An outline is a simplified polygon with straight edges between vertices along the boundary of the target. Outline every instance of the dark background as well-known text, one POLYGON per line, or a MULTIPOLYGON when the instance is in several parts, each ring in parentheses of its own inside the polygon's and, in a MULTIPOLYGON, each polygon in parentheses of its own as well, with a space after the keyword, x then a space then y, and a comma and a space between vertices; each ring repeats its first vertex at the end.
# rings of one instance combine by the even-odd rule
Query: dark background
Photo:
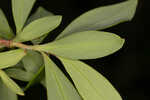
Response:
MULTIPOLYGON (((148 29, 148 23, 149 19, 148 18, 149 6, 147 0, 139 0, 139 6, 138 4, 137 12, 133 20, 130 22, 123 23, 118 25, 111 28, 105 29, 104 31, 112 32, 117 34, 126 39, 126 42, 123 48, 118 52, 112 55, 100 59, 90 60, 83 61, 85 62, 92 66, 106 77, 115 87, 119 92, 123 98, 123 100, 150 100, 149 96, 150 82, 149 83, 150 78, 149 67, 149 60, 150 54, 148 31, 145 30, 148 29)), ((72 20, 81 14, 91 9, 101 6, 112 4, 123 1, 125 0, 37 0, 37 1, 32 12, 33 13, 36 9, 37 7, 42 6, 48 10, 54 13, 54 14, 63 15, 63 21, 60 27, 54 31, 55 35, 53 35, 51 40, 47 38, 44 42, 50 41, 54 39, 72 20)), ((26 97, 20 97, 19 96, 20 100, 28 100, 32 99, 41 100, 45 100, 46 96, 45 93, 45 89, 40 85, 36 85, 30 89, 26 93, 26 97)), ((11 8, 10 3, 11 0, 6 0, 4 1, 0 1, 0 6, 4 11, 8 18, 12 27, 14 26, 14 24, 12 20, 11 8)))

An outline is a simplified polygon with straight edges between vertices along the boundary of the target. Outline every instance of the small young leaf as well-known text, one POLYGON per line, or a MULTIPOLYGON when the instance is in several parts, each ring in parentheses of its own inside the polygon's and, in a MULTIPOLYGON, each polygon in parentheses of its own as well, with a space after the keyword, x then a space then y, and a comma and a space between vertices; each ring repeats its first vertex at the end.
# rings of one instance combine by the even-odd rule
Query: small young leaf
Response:
POLYGON ((85 100, 122 100, 120 96, 113 86, 112 86, 108 80, 104 78, 101 74, 96 71, 89 66, 85 64, 80 61, 71 60, 60 58, 65 67, 67 71, 70 75, 76 86, 79 92, 83 98, 85 100))
POLYGON ((48 100, 82 100, 79 95, 78 93, 75 89, 71 83, 61 71, 49 58, 49 57, 44 54, 43 53, 45 63, 45 67, 46 79, 47 88, 48 100))
POLYGON ((17 97, 18 96, 14 93, 8 88, 7 88, 1 80, 0 78, 0 99, 3 100, 18 100, 17 97))
POLYGON ((9 77, 11 77, 18 80, 27 82, 31 80, 34 75, 34 73, 25 71, 23 69, 19 68, 13 68, 15 67, 7 69, 5 71, 9 77))
POLYGON ((27 18, 28 17, 30 12, 32 8, 34 3, 35 3, 36 0, 12 0, 12 10, 15 23, 17 31, 17 34, 19 34, 24 26, 25 23, 27 18))
POLYGON ((43 64, 43 59, 40 53, 33 51, 27 51, 27 55, 25 56, 24 57, 22 60, 24 67, 28 73, 29 72, 36 73, 40 68, 43 64))
POLYGON ((35 46, 36 49, 44 51, 50 53, 54 54, 54 55, 63 57, 73 59, 93 59, 102 57, 107 56, 115 52, 120 49, 123 45, 124 43, 124 39, 122 39, 118 36, 112 33, 105 32, 93 31, 84 31, 86 32, 82 32, 70 35, 59 40, 54 41, 54 42, 42 45, 39 45, 35 46))
POLYGON ((36 20, 32 22, 24 28, 24 30, 19 34, 17 36, 14 40, 15 41, 23 42, 35 39, 40 37, 55 29, 57 27, 58 27, 61 22, 62 17, 60 16, 46 16, 48 17, 44 17, 36 20))
POLYGON ((101 30, 110 27, 119 23, 131 20, 134 16, 135 13, 138 0, 127 0, 129 1, 125 1, 125 2, 112 5, 101 7, 97 8, 87 12, 80 16, 69 25, 57 38, 58 39, 70 34, 77 32, 92 30, 101 30))
POLYGON ((26 53, 23 51, 25 50, 19 49, 15 50, 13 50, 0 53, 0 69, 2 69, 14 66, 15 65, 24 57, 26 53))
POLYGON ((5 85, 9 88, 15 93, 19 95, 24 95, 24 93, 20 87, 12 80, 11 80, 3 70, 0 70, 0 77, 5 85))
POLYGON ((0 37, 2 37, 6 39, 11 39, 15 36, 14 35, 11 28, 10 27, 7 21, 7 19, 4 14, 2 10, 0 8, 0 37))

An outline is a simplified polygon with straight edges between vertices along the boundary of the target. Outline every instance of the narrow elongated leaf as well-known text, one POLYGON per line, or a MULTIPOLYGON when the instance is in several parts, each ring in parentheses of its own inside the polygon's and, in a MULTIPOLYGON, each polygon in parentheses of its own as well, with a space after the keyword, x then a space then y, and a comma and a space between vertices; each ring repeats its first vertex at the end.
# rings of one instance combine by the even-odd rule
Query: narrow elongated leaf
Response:
POLYGON ((30 12, 32 8, 34 3, 35 3, 36 0, 12 0, 12 10, 15 23, 17 29, 17 33, 18 35, 21 31, 26 21, 27 17, 28 17, 30 12))
POLYGON ((58 39, 67 35, 77 32, 92 30, 101 30, 112 26, 122 22, 128 21, 132 19, 135 13, 138 0, 128 0, 124 2, 112 5, 101 7, 97 8, 87 12, 80 16, 69 25, 57 38, 58 39))
POLYGON ((34 73, 25 71, 23 69, 17 68, 8 68, 10 69, 6 69, 5 71, 9 77, 11 77, 18 80, 27 82, 31 80, 34 75, 34 73))
POLYGON ((60 58, 65 67, 67 71, 70 75, 76 86, 79 92, 83 98, 85 100, 122 100, 120 96, 113 86, 112 86, 108 80, 104 78, 101 74, 96 71, 89 66, 79 61, 71 60, 60 58))
POLYGON ((91 31, 84 31, 86 32, 82 32, 70 35, 66 37, 59 40, 54 41, 54 42, 42 45, 39 45, 35 46, 36 49, 51 53, 57 56, 59 56, 72 59, 92 59, 106 56, 111 54, 115 52, 120 49, 123 45, 124 43, 124 39, 122 39, 118 36, 112 33, 105 32, 91 31))
POLYGON ((43 64, 43 59, 40 53, 33 51, 27 51, 27 54, 22 60, 24 67, 28 73, 29 72, 36 73, 40 68, 43 64))
POLYGON ((24 95, 24 93, 20 87, 12 80, 11 80, 3 70, 0 70, 0 76, 4 84, 9 88, 15 93, 19 95, 24 95))
POLYGON ((24 57, 26 53, 23 51, 25 50, 19 49, 15 50, 13 50, 0 53, 0 69, 2 69, 14 66, 15 65, 24 57))
POLYGON ((6 87, 2 81, 0 79, 0 99, 3 100, 17 100, 17 95, 10 90, 10 89, 6 87))
POLYGON ((17 36, 14 41, 20 41, 22 42, 32 40, 40 37, 46 34, 51 31, 57 27, 58 27, 61 22, 62 17, 60 16, 46 16, 48 17, 44 17, 36 20, 32 22, 24 28, 24 30, 19 34, 17 36))
POLYGON ((42 55, 44 55, 45 65, 46 81, 47 86, 48 100, 81 100, 81 99, 77 92, 73 86, 70 82, 57 66, 44 54, 42 55))
POLYGON ((14 35, 8 23, 7 19, 4 14, 2 10, 0 8, 0 37, 2 37, 6 39, 11 39, 15 36, 14 35))
POLYGON ((45 68, 44 64, 35 74, 32 78, 27 85, 24 90, 26 91, 28 89, 35 84, 41 81, 44 76, 44 66, 45 68))

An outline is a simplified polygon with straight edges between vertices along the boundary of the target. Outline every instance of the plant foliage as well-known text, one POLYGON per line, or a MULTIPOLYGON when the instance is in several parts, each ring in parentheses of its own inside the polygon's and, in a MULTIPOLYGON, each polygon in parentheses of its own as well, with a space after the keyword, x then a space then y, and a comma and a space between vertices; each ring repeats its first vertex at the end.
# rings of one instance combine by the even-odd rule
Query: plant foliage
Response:
POLYGON ((79 60, 94 59, 104 57, 116 52, 121 49, 125 41, 126 40, 117 35, 113 33, 100 31, 101 30, 113 26, 122 22, 129 21, 134 17, 138 1, 139 0, 129 0, 116 4, 97 8, 89 11, 83 14, 74 20, 71 24, 66 27, 62 33, 52 42, 43 44, 42 42, 49 33, 53 30, 59 26, 62 20, 62 16, 53 14, 42 7, 39 7, 35 13, 30 16, 29 15, 36 0, 12 0, 12 11, 14 20, 16 27, 16 32, 13 32, 2 10, 0 8, 0 100, 18 100, 17 95, 23 96, 25 91, 33 85, 37 83, 41 83, 45 87, 47 91, 48 100, 122 100, 121 96, 117 91, 106 78, 91 67, 79 60), (71 82, 51 58, 48 55, 52 55, 56 57, 61 61, 72 80, 71 82), (23 81, 28 83, 26 87, 21 87, 11 78, 18 80, 23 81), (24 42, 31 41, 33 45, 28 45, 23 43, 24 42))

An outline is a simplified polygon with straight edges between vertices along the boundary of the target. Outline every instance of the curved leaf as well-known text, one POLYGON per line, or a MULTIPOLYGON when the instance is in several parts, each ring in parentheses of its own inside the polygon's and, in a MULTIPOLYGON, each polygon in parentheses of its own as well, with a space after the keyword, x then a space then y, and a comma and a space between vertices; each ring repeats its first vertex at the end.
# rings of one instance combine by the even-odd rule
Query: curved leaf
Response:
POLYGON ((29 72, 36 73, 40 68, 43 64, 43 62, 44 62, 41 54, 37 52, 33 51, 29 51, 28 49, 26 56, 24 56, 24 58, 22 60, 24 67, 28 73, 29 72))
POLYGON ((24 26, 25 23, 27 18, 28 17, 31 10, 36 0, 12 0, 12 10, 15 23, 17 31, 17 34, 19 34, 24 26))
POLYGON ((63 57, 73 59, 93 59, 102 57, 107 56, 115 52, 120 49, 123 45, 125 40, 116 35, 111 33, 106 32, 90 31, 84 31, 86 32, 82 32, 70 35, 66 37, 59 40, 54 41, 54 42, 42 45, 39 45, 35 46, 36 49, 44 51, 50 53, 54 54, 54 55, 63 57))
POLYGON ((128 21, 132 19, 135 13, 138 0, 127 0, 129 1, 125 1, 125 2, 112 5, 101 7, 97 8, 87 12, 80 16, 69 25, 57 38, 58 39, 59 39, 67 35, 77 32, 92 30, 101 30, 112 26, 122 22, 128 21))
POLYGON ((2 69, 14 66, 15 65, 24 57, 26 53, 23 51, 25 50, 19 49, 15 50, 13 50, 0 53, 0 69, 2 69))
POLYGON ((24 95, 24 93, 20 87, 12 80, 11 80, 3 70, 0 70, 0 77, 5 85, 9 88, 15 93, 19 95, 24 95))
POLYGON ((15 36, 14 35, 11 28, 10 27, 8 23, 7 19, 4 14, 2 10, 0 8, 0 37, 2 37, 6 39, 11 39, 15 36))
POLYGON ((79 92, 83 98, 85 100, 122 100, 120 96, 113 86, 110 83, 110 82, 99 73, 93 69, 89 66, 79 61, 71 60, 60 58, 65 67, 67 71, 70 75, 75 84, 75 85, 77 88, 79 92))
POLYGON ((6 87, 2 81, 0 79, 0 99, 3 100, 18 100, 17 97, 17 95, 10 90, 10 89, 6 87))
POLYGON ((48 100, 82 100, 75 89, 71 83, 61 71, 49 58, 49 57, 44 54, 43 53, 45 63, 45 67, 46 79, 47 88, 48 100))
POLYGON ((10 69, 6 69, 5 71, 9 77, 11 77, 18 80, 27 82, 31 80, 34 75, 34 73, 29 72, 22 70, 24 69, 16 68, 8 68, 10 69))
POLYGON ((55 29, 57 27, 58 27, 61 22, 62 17, 60 16, 46 16, 48 17, 44 17, 36 20, 32 22, 24 28, 24 29, 19 35, 18 33, 17 37, 13 40, 16 41, 22 42, 32 40, 40 37, 55 29))

